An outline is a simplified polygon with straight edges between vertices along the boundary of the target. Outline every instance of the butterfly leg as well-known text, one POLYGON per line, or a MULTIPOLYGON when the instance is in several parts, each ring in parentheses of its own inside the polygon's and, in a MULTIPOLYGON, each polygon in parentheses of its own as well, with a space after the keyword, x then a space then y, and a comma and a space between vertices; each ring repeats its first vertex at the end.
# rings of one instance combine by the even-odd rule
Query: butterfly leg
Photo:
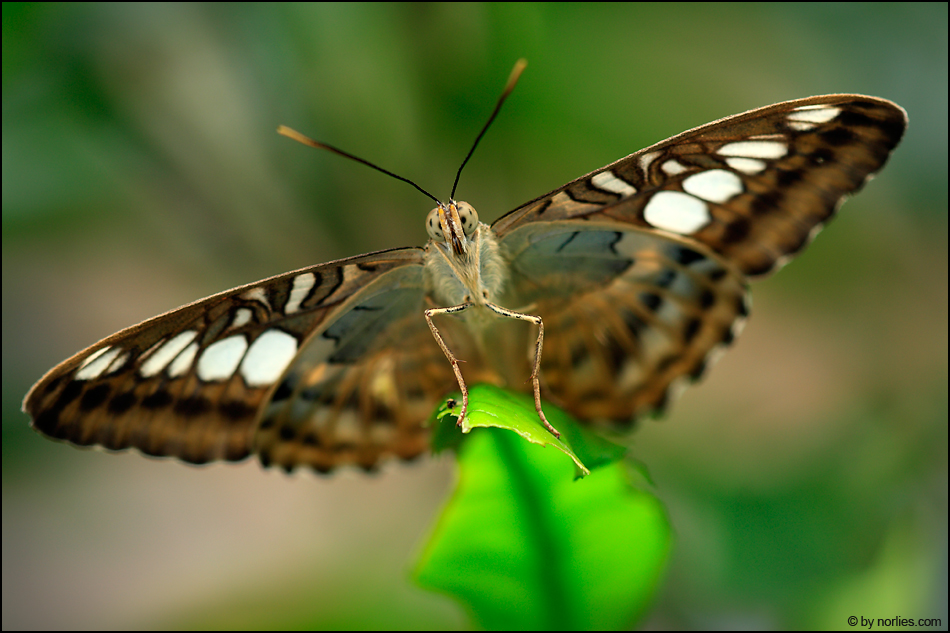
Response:
POLYGON ((457 419, 457 426, 461 426, 463 420, 467 410, 468 398, 468 392, 467 387, 458 366, 459 361, 454 355, 445 343, 434 324, 431 317, 435 315, 444 314, 456 314, 461 312, 472 306, 472 303, 465 303, 457 306, 442 308, 434 308, 425 310, 425 317, 433 336, 439 345, 444 354, 451 364, 462 394, 462 407, 457 419))
POLYGON ((536 411, 541 421, 547 430, 558 439, 560 434, 547 420, 543 412, 541 404, 539 378, 544 329, 541 317, 513 311, 486 301, 485 306, 497 314, 506 317, 530 322, 538 326, 539 332, 535 347, 535 358, 534 367, 531 375, 536 411))

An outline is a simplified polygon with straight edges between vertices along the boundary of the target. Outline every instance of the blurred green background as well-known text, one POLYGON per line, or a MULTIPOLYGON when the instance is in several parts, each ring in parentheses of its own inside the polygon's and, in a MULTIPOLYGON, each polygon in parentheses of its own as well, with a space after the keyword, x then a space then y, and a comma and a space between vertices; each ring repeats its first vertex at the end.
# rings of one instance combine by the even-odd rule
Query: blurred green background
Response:
POLYGON ((397 171, 442 197, 518 57, 528 58, 528 70, 463 175, 458 196, 474 204, 488 223, 523 202, 658 140, 711 120, 784 100, 831 92, 858 92, 892 99, 908 110, 911 128, 887 167, 793 265, 753 289, 754 315, 732 351, 659 422, 643 421, 633 451, 649 467, 677 534, 672 565, 655 608, 642 625, 651 628, 844 628, 847 616, 947 618, 947 4, 548 5, 547 4, 199 4, 3 4, 3 628, 309 627, 465 628, 469 621, 455 603, 411 586, 406 571, 453 482, 453 464, 445 458, 389 468, 375 478, 348 472, 329 478, 264 471, 255 463, 195 468, 129 454, 108 456, 48 442, 31 431, 19 404, 28 387, 53 365, 118 329, 214 292, 300 267, 377 249, 422 244, 429 202, 410 187, 338 157, 306 148, 274 133, 281 123, 397 171))

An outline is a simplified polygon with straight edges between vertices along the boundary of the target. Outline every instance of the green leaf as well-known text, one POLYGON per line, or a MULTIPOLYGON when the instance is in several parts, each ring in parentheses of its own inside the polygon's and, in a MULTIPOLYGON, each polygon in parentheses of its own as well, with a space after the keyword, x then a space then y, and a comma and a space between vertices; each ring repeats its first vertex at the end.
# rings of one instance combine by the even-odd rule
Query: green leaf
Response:
MULTIPOLYGON (((549 422, 562 434, 560 439, 552 435, 542 424, 535 409, 533 400, 525 394, 513 392, 489 385, 478 385, 470 390, 468 409, 460 431, 465 435, 475 428, 501 428, 513 431, 532 443, 542 446, 551 445, 564 453, 574 461, 577 467, 576 476, 587 476, 590 471, 585 462, 593 468, 605 463, 613 462, 622 457, 625 449, 602 438, 578 425, 568 414, 548 403, 542 405, 549 422)), ((433 436, 432 444, 434 453, 460 444, 460 438, 452 422, 460 411, 460 396, 448 400, 455 402, 451 410, 446 403, 438 411, 435 417, 439 422, 433 436)))
MULTIPOLYGON (((656 589, 669 552, 672 537, 664 509, 655 497, 633 487, 617 448, 590 435, 549 404, 544 405, 546 416, 571 444, 573 451, 600 467, 583 480, 573 481, 573 464, 557 451, 547 450, 508 431, 522 422, 505 422, 510 415, 537 416, 532 401, 504 391, 505 399, 480 387, 470 393, 470 412, 477 408, 495 422, 492 428, 477 428, 459 447, 459 482, 413 572, 421 586, 452 595, 467 607, 476 625, 489 629, 608 629, 630 627, 645 610, 656 589), (483 411, 486 393, 498 400, 494 412, 483 411)), ((446 418, 437 432, 441 441, 449 436, 454 418, 446 418)), ((543 443, 556 446, 554 439, 539 423, 535 423, 551 439, 543 443)), ((484 425, 481 420, 472 420, 473 428, 484 425)))

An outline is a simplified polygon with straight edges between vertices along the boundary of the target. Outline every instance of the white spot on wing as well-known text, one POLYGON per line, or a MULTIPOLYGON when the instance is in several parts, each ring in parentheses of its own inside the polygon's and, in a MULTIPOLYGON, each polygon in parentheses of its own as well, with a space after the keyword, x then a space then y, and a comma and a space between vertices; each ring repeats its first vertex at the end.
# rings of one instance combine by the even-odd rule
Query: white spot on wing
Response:
POLYGON ((767 165, 764 161, 752 158, 734 157, 726 157, 726 163, 735 170, 751 175, 763 172, 767 165))
POLYGON ((636 193, 636 189, 631 185, 625 181, 615 176, 609 169, 600 173, 594 175, 591 179, 591 183, 599 189, 624 196, 632 195, 636 193))
POLYGON ((130 358, 129 352, 125 352, 113 362, 111 363, 106 372, 108 374, 115 372, 122 368, 130 358))
POLYGON ((688 194, 676 191, 660 191, 653 196, 647 204, 644 210, 644 219, 650 224, 658 228, 681 234, 691 234, 697 231, 709 223, 711 219, 707 205, 702 201, 688 194))
POLYGON ((256 301, 262 304, 267 308, 271 308, 266 293, 263 288, 257 287, 245 291, 240 298, 251 301, 256 301))
POLYGON ((187 372, 192 365, 198 349, 198 343, 193 341, 172 361, 167 370, 167 375, 171 378, 177 378, 187 372))
POLYGON ((802 122, 790 120, 787 124, 790 129, 797 132, 804 132, 809 131, 818 127, 818 124, 810 122, 802 122))
POLYGON ((298 275, 294 278, 293 285, 288 299, 284 309, 284 314, 292 314, 298 311, 302 302, 313 287, 316 279, 314 273, 309 272, 298 275))
POLYGON ((741 179, 732 172, 720 169, 714 169, 695 174, 688 177, 683 181, 682 186, 686 192, 710 202, 721 203, 725 202, 744 190, 741 179))
POLYGON ((781 158, 787 154, 787 147, 784 142, 770 141, 738 141, 723 145, 717 152, 723 156, 734 156, 750 158, 771 159, 781 158))
POLYGON ((236 310, 231 325, 232 328, 239 328, 249 323, 253 315, 252 310, 242 307, 236 310))
POLYGON ((231 377, 243 357, 248 346, 246 338, 242 335, 237 335, 220 340, 207 347, 202 353, 198 360, 197 367, 197 376, 204 381, 218 381, 225 380, 231 377))
POLYGON ((841 110, 840 108, 826 105, 811 105, 809 106, 803 106, 792 111, 787 117, 789 121, 804 122, 815 124, 821 124, 826 123, 837 117, 841 110))
POLYGON ((87 358, 73 377, 77 380, 89 380, 97 378, 106 370, 119 354, 122 350, 116 347, 107 346, 87 358))
POLYGON ((187 330, 180 333, 157 348, 139 368, 140 375, 147 378, 156 375, 164 369, 186 347, 194 340, 197 335, 196 330, 187 330))
POLYGON ((658 150, 653 152, 649 152, 640 157, 640 167, 644 174, 647 174, 650 166, 655 159, 661 154, 658 150))
POLYGON ((674 159, 666 160, 661 166, 661 168, 667 175, 674 176, 680 174, 688 170, 686 167, 674 159))
POLYGON ((275 383, 296 355, 298 342, 296 338, 280 330, 272 329, 264 332, 252 343, 243 360, 240 371, 246 382, 250 387, 265 386, 275 383))

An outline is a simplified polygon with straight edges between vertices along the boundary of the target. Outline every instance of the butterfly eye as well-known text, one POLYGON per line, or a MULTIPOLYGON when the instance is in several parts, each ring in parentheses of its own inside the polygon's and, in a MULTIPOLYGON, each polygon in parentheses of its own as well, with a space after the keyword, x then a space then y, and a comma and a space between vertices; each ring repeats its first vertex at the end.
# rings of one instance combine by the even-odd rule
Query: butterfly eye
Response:
POLYGON ((426 220, 426 227, 429 237, 438 242, 444 242, 445 238, 440 223, 438 214, 439 208, 434 208, 429 213, 426 220))
POLYGON ((465 202, 456 203, 464 234, 469 238, 473 234, 478 224, 478 215, 474 208, 469 204, 465 202))

